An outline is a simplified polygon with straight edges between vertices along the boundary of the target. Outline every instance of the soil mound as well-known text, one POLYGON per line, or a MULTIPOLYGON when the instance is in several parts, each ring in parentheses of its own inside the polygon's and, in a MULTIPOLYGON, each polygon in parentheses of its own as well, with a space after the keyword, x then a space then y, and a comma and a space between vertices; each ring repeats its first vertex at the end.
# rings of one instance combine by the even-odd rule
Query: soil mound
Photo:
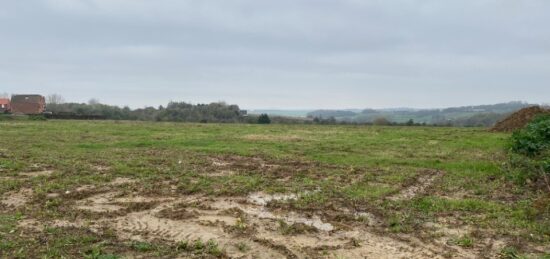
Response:
POLYGON ((493 132, 509 132, 517 130, 522 128, 526 126, 532 119, 538 115, 543 114, 550 114, 550 109, 542 108, 538 106, 534 106, 522 109, 512 114, 503 120, 497 123, 491 130, 493 132))

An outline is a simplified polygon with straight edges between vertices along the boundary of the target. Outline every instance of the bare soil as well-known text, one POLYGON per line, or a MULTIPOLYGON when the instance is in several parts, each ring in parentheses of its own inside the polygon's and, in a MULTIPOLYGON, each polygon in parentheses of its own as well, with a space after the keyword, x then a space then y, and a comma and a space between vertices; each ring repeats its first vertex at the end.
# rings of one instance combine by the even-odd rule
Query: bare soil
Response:
MULTIPOLYGON (((160 181, 158 188, 170 191, 143 192, 137 179, 119 177, 100 185, 82 185, 62 193, 47 193, 44 198, 52 201, 63 199, 68 206, 66 211, 69 216, 47 221, 29 218, 19 221, 18 226, 26 232, 44 233, 46 226, 76 229, 85 229, 101 236, 108 230, 123 242, 158 242, 173 244, 184 241, 189 242, 215 240, 229 258, 450 258, 474 258, 495 256, 505 247, 509 240, 495 239, 492 233, 480 234, 478 230, 458 222, 453 222, 452 216, 439 218, 422 226, 422 233, 391 233, 388 229, 387 221, 376 207, 352 206, 334 204, 322 209, 294 207, 290 204, 305 196, 313 195, 320 190, 272 194, 261 192, 255 192, 239 196, 215 196, 203 194, 179 194, 173 181, 160 181), (470 248, 457 245, 463 237, 475 236, 476 244, 470 248)), ((237 172, 243 169, 258 171, 285 178, 289 171, 304 171, 316 167, 313 163, 294 161, 287 163, 277 163, 259 158, 246 159, 238 156, 218 156, 209 158, 207 174, 222 175, 226 172, 237 172)), ((444 174, 443 170, 418 170, 416 177, 404 182, 399 191, 384 198, 394 201, 410 200, 432 192, 431 188, 444 174)), ((7 192, 1 200, 0 206, 14 211, 31 205, 36 198, 31 188, 23 188, 16 192, 7 192)), ((26 177, 48 176, 51 171, 38 171, 23 175, 26 177)))
POLYGON ((19 173, 19 175, 27 177, 32 177, 49 176, 51 175, 55 172, 51 170, 45 170, 43 171, 37 171, 29 172, 19 173))
POLYGON ((394 200, 398 200, 411 199, 420 194, 424 193, 444 172, 438 171, 425 171, 424 174, 417 178, 415 183, 403 189, 398 193, 392 196, 388 197, 389 199, 394 200))
MULTIPOLYGON (((302 194, 278 194, 254 193, 241 197, 208 197, 199 195, 143 196, 138 193, 118 191, 116 186, 122 183, 133 183, 128 179, 117 179, 110 184, 112 190, 89 195, 84 194, 95 189, 88 186, 81 188, 83 198, 75 200, 73 209, 82 213, 96 215, 93 219, 78 218, 50 221, 50 226, 86 228, 99 233, 106 227, 114 230, 120 240, 177 242, 185 240, 216 240, 229 257, 234 258, 422 258, 443 258, 451 251, 454 256, 465 258, 474 258, 479 254, 474 250, 462 249, 449 246, 447 241, 462 233, 452 231, 440 224, 434 224, 429 227, 438 229, 442 236, 430 242, 421 241, 412 236, 402 234, 395 236, 380 234, 376 224, 354 224, 350 227, 345 227, 320 213, 308 213, 278 208, 268 204, 296 199, 302 194), (246 253, 237 247, 247 247, 246 253)), ((22 206, 31 199, 33 194, 30 189, 23 189, 19 192, 7 194, 1 203, 10 206, 22 206)), ((437 174, 421 176, 418 186, 410 186, 394 197, 396 199, 406 199, 425 189, 429 182, 434 180, 437 174)), ((366 217, 373 222, 382 221, 369 212, 360 212, 343 209, 340 213, 351 218, 366 217)), ((40 231, 43 225, 32 219, 26 219, 19 223, 19 227, 40 231)), ((73 192, 71 197, 80 197, 73 192)))
MULTIPOLYGON (((129 178, 116 178, 109 183, 100 186, 83 185, 65 193, 51 193, 46 195, 46 199, 68 199, 73 217, 44 222, 33 219, 25 219, 19 222, 19 228, 42 232, 46 226, 88 229, 99 234, 110 228, 119 240, 174 243, 184 241, 215 240, 230 258, 442 258, 449 257, 472 258, 496 254, 507 244, 502 240, 494 240, 489 236, 479 237, 475 248, 463 248, 452 242, 462 237, 470 235, 476 231, 467 227, 457 229, 455 224, 447 224, 445 218, 425 225, 434 235, 430 238, 407 234, 388 234, 380 217, 375 208, 358 210, 342 207, 324 211, 300 210, 281 205, 317 191, 305 191, 301 193, 271 194, 260 192, 250 193, 245 196, 224 196, 186 195, 170 192, 161 194, 140 193, 136 180, 129 178)), ((431 185, 443 175, 443 171, 427 170, 419 173, 418 177, 409 182, 398 192, 386 198, 396 201, 412 199, 429 191, 431 185)), ((252 166, 250 162, 276 172, 280 165, 272 165, 260 158, 252 162, 242 160, 237 157, 218 157, 211 160, 213 168, 226 169, 252 166)), ((32 189, 24 188, 19 191, 6 193, 1 201, 1 205, 9 209, 21 208, 34 199, 32 189)), ((174 188, 167 181, 163 188, 174 188)), ((297 164, 307 168, 309 164, 297 164)))
POLYGON ((497 132, 511 132, 520 129, 524 127, 534 118, 539 115, 544 114, 550 114, 550 110, 542 108, 538 106, 534 106, 522 109, 512 114, 503 120, 497 123, 490 131, 497 132))
POLYGON ((29 202, 33 194, 33 193, 32 189, 28 188, 24 188, 16 192, 10 192, 6 193, 0 203, 8 207, 17 208, 24 206, 27 202, 29 202))

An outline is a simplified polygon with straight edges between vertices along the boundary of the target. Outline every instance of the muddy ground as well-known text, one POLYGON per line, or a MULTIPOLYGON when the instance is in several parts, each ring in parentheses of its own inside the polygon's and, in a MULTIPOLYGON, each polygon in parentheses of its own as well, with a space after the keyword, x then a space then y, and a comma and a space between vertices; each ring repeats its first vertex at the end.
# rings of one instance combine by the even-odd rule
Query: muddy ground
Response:
MULTIPOLYGON (((426 223, 420 233, 393 233, 388 230, 387 220, 376 213, 377 208, 364 207, 360 208, 334 204, 324 210, 301 209, 288 205, 304 196, 315 194, 317 190, 289 193, 269 194, 262 192, 228 196, 180 193, 176 182, 166 181, 158 184, 159 192, 144 192, 137 179, 119 177, 106 184, 84 185, 59 193, 49 193, 38 198, 30 187, 4 194, 0 205, 6 210, 20 210, 38 203, 45 204, 63 200, 65 215, 61 215, 55 219, 26 217, 17 224, 27 235, 38 237, 44 234, 48 227, 82 229, 101 235, 107 231, 123 242, 143 242, 173 244, 204 242, 213 241, 219 246, 220 253, 195 255, 186 253, 177 255, 183 257, 274 258, 464 258, 497 257, 507 240, 493 238, 489 235, 479 234, 470 226, 456 226, 450 217, 426 223), (464 235, 479 235, 478 242, 470 247, 458 246, 456 240, 464 235)), ((412 199, 427 192, 430 187, 444 172, 433 170, 428 170, 409 184, 383 199, 395 201, 412 199)), ((256 165, 267 170, 276 170, 280 165, 266 163, 260 159, 247 161, 233 158, 215 157, 208 160, 212 169, 210 176, 232 175, 236 172, 231 167, 241 168, 256 165)), ((49 177, 54 171, 43 170, 10 177, 49 177)), ((108 171, 108 167, 97 167, 98 171, 108 171)), ((129 252, 123 256, 141 257, 129 252)))
MULTIPOLYGON (((60 196, 79 196, 83 198, 74 200, 74 209, 90 215, 92 219, 77 218, 41 222, 31 219, 20 221, 20 227, 37 232, 44 231, 44 226, 87 228, 97 233, 106 227, 115 230, 117 237, 122 240, 178 242, 184 240, 215 240, 228 256, 234 258, 316 258, 320 257, 341 258, 408 258, 445 257, 449 255, 461 257, 475 257, 477 251, 467 251, 448 246, 443 242, 426 243, 409 236, 391 236, 378 234, 377 227, 379 220, 367 211, 350 211, 343 209, 338 213, 328 215, 313 212, 307 213, 269 207, 272 202, 294 199, 301 194, 271 195, 263 193, 254 193, 244 197, 211 197, 196 195, 188 195, 158 196, 150 197, 131 192, 119 192, 117 183, 113 183, 111 190, 95 192, 94 186, 87 186, 60 196), (333 220, 339 216, 357 220, 362 223, 349 225, 333 220)), ((17 208, 32 199, 32 194, 27 188, 4 198, 3 203, 9 207, 17 208)), ((450 234, 451 230, 440 228, 443 235, 450 234)), ((60 194, 51 194, 48 198, 58 198, 60 194)), ((118 178, 116 182, 125 182, 131 180, 118 178)))

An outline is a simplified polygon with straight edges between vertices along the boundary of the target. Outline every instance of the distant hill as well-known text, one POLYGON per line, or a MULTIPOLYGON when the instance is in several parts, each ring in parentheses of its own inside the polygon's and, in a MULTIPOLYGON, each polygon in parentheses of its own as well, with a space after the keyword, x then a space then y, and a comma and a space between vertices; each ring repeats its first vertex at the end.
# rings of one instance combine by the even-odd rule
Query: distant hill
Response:
POLYGON ((372 122, 378 118, 384 118, 392 122, 403 123, 412 120, 417 123, 462 126, 491 126, 511 113, 521 109, 533 105, 528 103, 515 101, 517 102, 513 102, 485 105, 455 107, 439 109, 421 109, 403 108, 381 109, 365 109, 361 111, 343 110, 317 110, 309 112, 307 116, 311 118, 320 118, 324 119, 333 118, 339 121, 366 123, 372 122))
POLYGON ((352 117, 357 115, 357 112, 352 111, 348 110, 317 110, 311 112, 306 115, 309 117, 320 117, 324 118, 335 117, 352 117))
POLYGON ((260 109, 258 110, 249 110, 248 113, 251 114, 267 114, 273 116, 298 117, 301 118, 305 118, 311 112, 313 112, 313 110, 286 110, 264 109, 260 109))

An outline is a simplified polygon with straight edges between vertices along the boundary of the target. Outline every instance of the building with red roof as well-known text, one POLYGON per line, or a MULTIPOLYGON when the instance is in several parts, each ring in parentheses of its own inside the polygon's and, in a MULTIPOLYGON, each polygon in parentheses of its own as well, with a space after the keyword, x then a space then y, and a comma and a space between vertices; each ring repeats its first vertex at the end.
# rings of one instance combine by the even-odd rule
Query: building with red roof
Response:
POLYGON ((10 99, 6 98, 0 98, 0 113, 5 113, 10 111, 10 99))

